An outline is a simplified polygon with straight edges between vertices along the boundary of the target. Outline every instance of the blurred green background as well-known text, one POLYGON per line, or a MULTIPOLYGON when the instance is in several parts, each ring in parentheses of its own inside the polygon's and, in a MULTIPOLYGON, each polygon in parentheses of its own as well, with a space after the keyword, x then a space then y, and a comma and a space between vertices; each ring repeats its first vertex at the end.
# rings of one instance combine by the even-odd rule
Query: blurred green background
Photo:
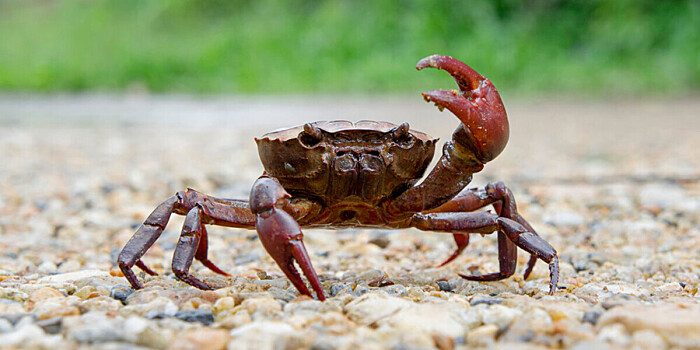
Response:
POLYGON ((446 85, 446 74, 417 72, 412 68, 417 60, 434 52, 458 57, 488 77, 501 89, 513 94, 655 95, 686 95, 700 90, 700 1, 604 0, 519 0, 441 1, 417 0, 258 0, 172 0, 156 1, 134 0, 0 0, 0 90, 37 92, 130 91, 205 93, 403 93, 446 85))

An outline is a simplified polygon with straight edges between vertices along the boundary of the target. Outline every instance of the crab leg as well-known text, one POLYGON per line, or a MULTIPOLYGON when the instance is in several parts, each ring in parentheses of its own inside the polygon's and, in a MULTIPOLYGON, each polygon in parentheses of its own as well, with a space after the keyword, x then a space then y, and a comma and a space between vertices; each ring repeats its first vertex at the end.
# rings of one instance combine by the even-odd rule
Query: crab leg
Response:
POLYGON ((276 179, 266 176, 262 176, 257 180, 252 189, 250 202, 252 211, 256 216, 255 226, 262 244, 267 251, 287 277, 301 294, 312 296, 294 265, 294 260, 298 264, 315 292, 319 300, 325 300, 325 296, 317 275, 312 265, 306 249, 303 243, 303 234, 299 225, 293 217, 280 207, 288 204, 287 200, 290 196, 282 187, 276 179))
MULTIPOLYGON (((132 270, 134 264, 151 275, 157 274, 146 266, 140 259, 161 235, 173 213, 183 215, 187 214, 200 203, 205 203, 209 213, 215 213, 207 219, 213 224, 232 227, 251 228, 254 224, 254 217, 245 201, 219 199, 205 195, 192 189, 181 191, 164 201, 152 212, 127 243, 119 255, 117 262, 124 275, 134 289, 139 289, 143 287, 132 270)), ((216 273, 226 274, 207 259, 207 241, 206 230, 198 237, 200 246, 195 246, 196 251, 194 257, 199 260, 206 266, 216 273)))
MULTIPOLYGON (((525 227, 530 232, 537 234, 531 226, 517 211, 517 206, 513 195, 510 189, 505 186, 502 182, 489 183, 484 189, 471 189, 461 193, 451 200, 437 208, 428 211, 429 213, 436 212, 470 212, 491 204, 499 216, 508 218, 517 222, 525 227)), ((531 273, 537 260, 536 255, 531 255, 524 273, 524 279, 527 279, 531 273)), ((463 247, 457 239, 458 235, 464 236, 458 233, 454 235, 458 246, 456 250, 449 259, 439 266, 443 266, 453 260, 466 246, 466 243, 463 247)))
POLYGON ((500 217, 496 214, 480 211, 482 212, 449 212, 419 213, 412 216, 411 226, 422 230, 452 232, 456 231, 488 234, 498 230, 500 272, 481 276, 460 276, 472 280, 486 281, 502 279, 510 276, 514 273, 517 256, 516 246, 544 261, 550 265, 550 272, 549 295, 553 294, 558 282, 559 270, 558 259, 556 250, 544 240, 517 222, 508 218, 500 217))

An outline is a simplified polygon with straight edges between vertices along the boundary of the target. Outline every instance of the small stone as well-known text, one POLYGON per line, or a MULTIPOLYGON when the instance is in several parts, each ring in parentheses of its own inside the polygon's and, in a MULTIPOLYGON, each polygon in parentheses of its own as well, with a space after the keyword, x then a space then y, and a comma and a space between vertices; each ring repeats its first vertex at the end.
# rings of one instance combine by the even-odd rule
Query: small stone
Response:
POLYGON ((64 274, 66 273, 78 271, 80 269, 81 265, 78 261, 74 260, 69 260, 62 263, 58 266, 58 272, 64 274))
POLYGON ((399 310, 408 307, 413 304, 409 301, 401 298, 391 297, 383 293, 368 293, 354 300, 345 306, 345 313, 350 319, 358 323, 365 324, 373 322, 373 321, 393 314, 399 310))
POLYGON ((71 332, 71 337, 78 342, 83 343, 101 343, 113 341, 121 341, 124 337, 124 333, 121 327, 116 326, 110 322, 97 322, 95 323, 88 323, 77 327, 71 332))
POLYGON ((50 283, 54 283, 58 284, 65 283, 71 281, 76 281, 89 278, 97 278, 102 277, 107 278, 111 278, 108 272, 101 270, 83 270, 67 273, 48 276, 39 279, 37 282, 46 284, 50 283))
POLYGON ((140 317, 132 316, 124 321, 123 325, 124 341, 130 342, 150 348, 163 349, 167 348, 172 341, 174 331, 168 328, 166 320, 159 321, 162 327, 158 326, 155 322, 140 317))
POLYGON ((361 296, 371 291, 371 290, 369 287, 361 285, 357 285, 353 291, 356 296, 361 296))
POLYGON ((371 269, 373 270, 369 270, 361 272, 357 277, 357 281, 360 282, 367 282, 384 277, 386 277, 384 273, 380 270, 376 269, 371 269))
POLYGON ((503 302, 503 298, 499 298, 480 296, 478 297, 474 297, 470 302, 470 306, 475 306, 480 304, 484 304, 489 305, 499 304, 503 302))
POLYGON ((228 350, 241 349, 272 350, 275 349, 295 349, 306 348, 313 344, 313 339, 304 339, 303 334, 296 330, 288 324, 280 322, 266 321, 261 321, 245 325, 236 329, 232 330, 230 334, 233 339, 228 343, 228 350))
POLYGON ((495 337, 499 330, 499 326, 492 324, 481 326, 470 331, 467 337, 467 343, 472 347, 476 347, 480 346, 485 347, 492 347, 495 337))
POLYGON ((37 268, 37 272, 43 274, 47 274, 56 272, 58 268, 57 267, 53 262, 49 261, 43 261, 37 268))
POLYGON ((651 330, 668 340, 671 344, 684 347, 695 346, 700 346, 700 305, 694 304, 679 304, 665 303, 650 306, 640 305, 627 305, 614 308, 604 313, 598 321, 598 326, 603 327, 614 324, 621 324, 631 333, 642 330, 651 330))
POLYGON ((13 326, 11 322, 8 320, 4 318, 0 318, 0 333, 5 333, 10 331, 13 330, 13 326))
POLYGON ((675 282, 671 282, 673 283, 667 283, 657 287, 656 289, 657 291, 670 292, 678 292, 682 291, 682 287, 679 283, 675 282))
POLYGON ((448 281, 438 281, 436 282, 440 291, 443 291, 452 292, 454 289, 448 281))
POLYGON ((235 301, 233 297, 223 297, 219 299, 218 299, 215 303, 212 310, 214 314, 218 315, 229 311, 235 307, 235 301))
POLYGON ((82 302, 82 306, 88 310, 93 311, 99 311, 114 314, 118 313, 123 305, 120 301, 110 298, 106 296, 100 296, 98 297, 89 299, 82 302))
POLYGON ((214 321, 214 315, 212 310, 200 309, 192 309, 190 310, 184 310, 178 311, 173 315, 177 318, 187 322, 199 322, 205 325, 211 325, 214 321))
POLYGON ((522 315, 522 311, 504 306, 500 305, 492 305, 487 307, 483 312, 483 320, 484 324, 494 324, 501 328, 507 327, 516 317, 522 315))
POLYGON ((390 242, 389 238, 384 235, 378 235, 380 236, 375 236, 369 240, 369 244, 373 244, 383 249, 389 247, 387 246, 391 243, 390 242))
POLYGON ((45 335, 43 330, 38 326, 34 324, 27 324, 23 325, 19 325, 12 331, 0 334, 0 344, 4 347, 9 347, 18 346, 23 347, 36 341, 45 335))
POLYGON ((595 308, 594 308, 584 311, 583 316, 581 321, 585 323, 589 323, 595 326, 597 322, 600 317, 603 313, 603 311, 599 309, 595 308))
POLYGON ((278 301, 268 296, 269 297, 255 298, 250 298, 243 301, 236 309, 240 310, 242 309, 247 311, 251 315, 252 319, 256 321, 270 319, 279 319, 282 315, 282 306, 278 301))
POLYGON ((398 285, 393 285, 380 288, 380 290, 381 290, 392 296, 398 297, 399 296, 403 297, 408 295, 406 288, 402 285, 396 284, 398 285))
POLYGON ((143 317, 150 319, 165 318, 174 316, 178 311, 178 307, 171 301, 167 299, 163 298, 158 298, 162 300, 155 300, 152 306, 148 312, 143 317))
POLYGON ((221 350, 225 349, 230 338, 229 331, 221 329, 203 328, 198 328, 183 332, 176 337, 169 346, 169 350, 197 350, 202 349, 221 350))
POLYGON ((653 331, 651 330, 641 330, 633 333, 632 338, 632 343, 637 347, 644 349, 652 350, 657 349, 662 349, 666 348, 666 343, 663 338, 653 331))
POLYGON ((51 334, 56 334, 61 331, 62 323, 63 318, 61 317, 48 318, 50 319, 39 320, 36 325, 42 328, 46 333, 51 334))
POLYGON ((624 346, 628 345, 631 341, 631 337, 627 333, 625 327, 621 324, 617 323, 615 324, 611 324, 600 329, 598 333, 598 339, 602 341, 611 343, 620 346, 624 346))
POLYGON ((81 313, 79 308, 75 306, 71 305, 61 305, 57 306, 45 304, 43 304, 34 310, 39 320, 44 320, 48 319, 64 317, 73 316, 79 316, 81 313))
POLYGON ((283 301, 284 302, 289 302, 296 298, 297 296, 298 295, 294 294, 288 290, 285 290, 280 288, 274 287, 270 287, 267 291, 274 299, 283 301))
POLYGON ((352 288, 350 283, 342 282, 338 283, 335 283, 331 285, 329 289, 330 291, 330 295, 333 297, 338 295, 342 293, 347 293, 351 294, 353 293, 352 288))
POLYGON ((57 298, 65 298, 66 296, 57 290, 53 288, 49 287, 41 287, 32 293, 27 303, 27 306, 29 310, 33 309, 37 304, 42 303, 48 299, 57 298))

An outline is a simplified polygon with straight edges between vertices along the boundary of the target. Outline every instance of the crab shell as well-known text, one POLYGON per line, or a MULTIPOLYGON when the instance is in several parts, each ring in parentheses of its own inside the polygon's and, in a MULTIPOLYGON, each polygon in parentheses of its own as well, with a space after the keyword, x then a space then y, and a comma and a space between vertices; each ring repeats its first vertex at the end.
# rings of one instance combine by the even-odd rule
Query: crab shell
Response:
POLYGON ((260 158, 267 174, 277 178, 286 191, 295 196, 314 198, 330 204, 351 201, 375 203, 406 190, 422 177, 433 156, 437 140, 424 133, 409 129, 408 123, 397 125, 388 122, 370 121, 321 121, 270 132, 256 139, 260 158))

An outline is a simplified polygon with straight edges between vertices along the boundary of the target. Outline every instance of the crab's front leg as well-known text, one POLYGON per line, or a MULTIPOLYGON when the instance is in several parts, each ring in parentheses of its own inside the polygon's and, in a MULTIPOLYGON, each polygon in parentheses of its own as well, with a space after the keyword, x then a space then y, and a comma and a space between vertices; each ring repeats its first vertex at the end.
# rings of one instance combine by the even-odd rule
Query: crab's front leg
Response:
POLYGON ((303 242, 303 234, 296 220, 288 213, 283 208, 289 204, 287 200, 290 196, 275 178, 263 176, 256 181, 251 192, 250 202, 251 210, 256 216, 255 226, 262 244, 284 273, 301 294, 312 296, 294 265, 295 260, 309 281, 319 300, 325 300, 325 296, 317 275, 313 267, 303 242))
POLYGON ((436 104, 441 110, 447 107, 461 122, 443 149, 443 153, 436 166, 421 184, 406 191, 386 204, 387 216, 400 218, 417 212, 421 212, 435 208, 448 201, 464 189, 471 180, 472 174, 482 170, 485 163, 491 161, 504 149, 509 137, 509 127, 505 108, 497 91, 490 81, 467 65, 453 58, 439 55, 434 55, 425 58, 418 62, 416 68, 420 70, 427 67, 438 68, 446 71, 453 76, 459 86, 459 90, 436 90, 422 94, 425 100, 436 104))

